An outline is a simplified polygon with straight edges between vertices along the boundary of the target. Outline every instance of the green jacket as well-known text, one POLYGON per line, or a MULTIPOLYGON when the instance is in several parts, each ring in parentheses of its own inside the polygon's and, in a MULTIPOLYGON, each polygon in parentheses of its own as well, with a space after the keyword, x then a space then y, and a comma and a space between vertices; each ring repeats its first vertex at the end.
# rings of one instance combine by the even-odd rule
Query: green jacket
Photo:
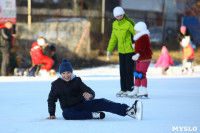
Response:
POLYGON ((135 51, 132 47, 132 38, 135 34, 135 32, 134 28, 135 22, 131 19, 126 16, 128 15, 125 15, 123 19, 119 21, 117 20, 116 20, 113 22, 111 38, 110 39, 107 50, 108 51, 112 52, 118 42, 118 52, 122 54, 131 53, 133 53, 135 51))

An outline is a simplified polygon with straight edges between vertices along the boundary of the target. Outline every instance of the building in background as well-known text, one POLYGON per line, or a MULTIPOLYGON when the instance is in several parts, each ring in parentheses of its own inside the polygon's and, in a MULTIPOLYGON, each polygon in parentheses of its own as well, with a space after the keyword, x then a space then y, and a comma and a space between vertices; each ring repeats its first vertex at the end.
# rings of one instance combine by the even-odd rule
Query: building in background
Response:
POLYGON ((170 23, 177 23, 177 21, 173 19, 176 18, 174 10, 175 10, 174 7, 175 6, 170 3, 173 0, 168 0, 168 2, 167 2, 164 0, 147 0, 149 1, 143 0, 122 0, 122 4, 121 2, 122 7, 123 7, 128 15, 129 16, 136 22, 140 21, 144 21, 147 25, 150 31, 150 39, 153 44, 162 45, 165 41, 167 37, 168 34, 166 33, 174 33, 175 30, 176 32, 176 27, 170 27, 175 25, 170 23), (169 10, 170 7, 170 5, 173 10, 169 10))
POLYGON ((12 21, 15 25, 16 21, 16 0, 0 0, 0 25, 5 23, 7 21, 12 21))
MULTIPOLYGON (((180 47, 176 40, 175 36, 178 32, 179 28, 182 24, 189 25, 192 20, 188 20, 186 24, 185 17, 190 17, 195 16, 195 26, 197 20, 199 23, 199 12, 197 12, 200 4, 195 0, 121 0, 105 0, 105 14, 102 16, 103 0, 16 0, 17 8, 12 8, 17 12, 15 16, 16 26, 18 38, 16 40, 16 45, 18 52, 24 55, 24 57, 29 57, 29 53, 27 49, 30 49, 30 45, 38 36, 42 35, 44 36, 58 47, 58 60, 73 54, 73 60, 78 54, 78 56, 83 52, 91 51, 92 52, 87 54, 94 57, 91 58, 96 58, 97 56, 105 54, 106 49, 112 30, 112 23, 115 19, 113 15, 113 9, 117 6, 122 6, 129 17, 133 19, 136 22, 141 21, 145 21, 151 33, 150 37, 152 44, 159 47, 166 44, 172 47, 171 49, 176 50, 180 47), (32 29, 27 28, 28 16, 28 1, 31 1, 31 19, 32 29), (82 52, 74 52, 76 51, 74 47, 78 46, 82 39, 85 45, 81 45, 80 50, 82 52), (103 34, 101 31, 103 18, 105 25, 103 34), (89 29, 85 28, 87 27, 87 22, 91 24, 89 29), (86 50, 81 50, 83 47, 88 46, 86 50), (54 22, 47 22, 47 20, 54 20, 54 22), (62 22, 59 20, 67 20, 62 22), (70 20, 77 20, 76 22, 70 20), (29 38, 25 37, 29 35, 29 38), (83 23, 79 21, 80 19, 83 23)), ((2 17, 2 5, 11 5, 9 4, 4 4, 15 0, 0 0, 0 12, 2 17)), ((197 32, 193 32, 198 36, 199 32, 196 28, 192 28, 197 32)), ((82 56, 84 60, 86 56, 82 56)))
POLYGON ((187 1, 189 0, 121 0, 121 5, 125 10, 125 11, 128 15, 130 17, 136 22, 141 21, 145 21, 151 33, 150 38, 151 42, 154 44, 164 45, 166 44, 170 45, 173 49, 175 49, 179 48, 177 43, 175 39, 181 25, 186 25, 192 33, 194 37, 196 43, 199 43, 200 37, 199 33, 200 31, 199 27, 200 27, 199 21, 200 13, 200 2, 193 0, 187 1))

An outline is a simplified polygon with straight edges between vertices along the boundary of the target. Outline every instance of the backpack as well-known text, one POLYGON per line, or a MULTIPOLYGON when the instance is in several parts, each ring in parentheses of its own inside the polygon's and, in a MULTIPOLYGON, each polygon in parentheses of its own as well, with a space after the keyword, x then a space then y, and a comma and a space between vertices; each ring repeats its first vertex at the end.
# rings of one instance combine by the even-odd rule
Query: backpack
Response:
POLYGON ((196 46, 194 42, 195 41, 190 41, 190 43, 193 49, 196 50, 196 46))

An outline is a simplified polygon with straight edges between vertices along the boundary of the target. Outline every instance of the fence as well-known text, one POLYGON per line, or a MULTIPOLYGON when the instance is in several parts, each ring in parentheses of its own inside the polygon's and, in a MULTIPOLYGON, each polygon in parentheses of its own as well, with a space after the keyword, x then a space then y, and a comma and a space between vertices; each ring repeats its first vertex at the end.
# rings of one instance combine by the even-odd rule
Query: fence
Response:
MULTIPOLYGON (((83 10, 82 13, 78 10, 75 14, 72 9, 59 9, 37 8, 32 8, 32 25, 31 32, 28 28, 27 21, 27 7, 17 7, 17 22, 16 26, 18 38, 16 42, 19 52, 26 56, 29 55, 29 51, 31 46, 31 43, 36 40, 38 36, 44 36, 50 42, 55 44, 57 49, 58 57, 60 60, 64 57, 76 59, 77 58, 89 59, 94 58, 99 55, 105 54, 106 49, 109 41, 112 30, 112 23, 115 19, 113 16, 112 12, 106 12, 105 17, 105 33, 101 35, 101 11, 95 10, 83 10), (90 54, 93 50, 98 51, 94 54, 90 54), (90 23, 90 28, 86 28, 88 23, 90 23)), ((162 15, 162 13, 140 12, 136 12, 132 13, 127 11, 127 15, 131 17, 136 22, 140 21, 144 21, 148 23, 148 27, 151 31, 150 39, 151 37, 152 42, 155 41, 156 43, 152 43, 153 46, 154 44, 160 48, 162 44, 163 46, 162 39, 163 34, 169 34, 164 32, 162 26, 163 21, 161 17, 156 17, 162 15)), ((179 45, 176 41, 176 36, 170 37, 165 43, 173 49, 179 48, 179 45)), ((177 27, 173 34, 174 36, 178 32, 181 21, 181 16, 177 16, 177 27)))

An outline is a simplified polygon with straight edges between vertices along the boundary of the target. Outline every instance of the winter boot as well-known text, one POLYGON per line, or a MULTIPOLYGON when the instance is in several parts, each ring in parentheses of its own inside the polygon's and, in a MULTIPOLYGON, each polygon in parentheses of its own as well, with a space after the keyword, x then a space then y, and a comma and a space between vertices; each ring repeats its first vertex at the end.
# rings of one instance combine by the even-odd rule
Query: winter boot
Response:
POLYGON ((142 120, 143 112, 143 105, 141 101, 136 100, 134 104, 133 104, 131 108, 130 106, 127 110, 126 114, 131 117, 139 120, 142 120))
POLYGON ((105 113, 103 112, 92 112, 93 119, 104 119, 105 117, 105 113))
POLYGON ((122 97, 124 95, 125 91, 120 91, 115 95, 118 97, 122 97))
POLYGON ((139 87, 137 86, 135 86, 133 91, 128 94, 127 96, 130 97, 136 97, 139 92, 139 87))
POLYGON ((148 95, 147 88, 145 87, 141 87, 141 92, 140 90, 137 96, 139 97, 143 97, 142 96, 148 97, 148 95))

